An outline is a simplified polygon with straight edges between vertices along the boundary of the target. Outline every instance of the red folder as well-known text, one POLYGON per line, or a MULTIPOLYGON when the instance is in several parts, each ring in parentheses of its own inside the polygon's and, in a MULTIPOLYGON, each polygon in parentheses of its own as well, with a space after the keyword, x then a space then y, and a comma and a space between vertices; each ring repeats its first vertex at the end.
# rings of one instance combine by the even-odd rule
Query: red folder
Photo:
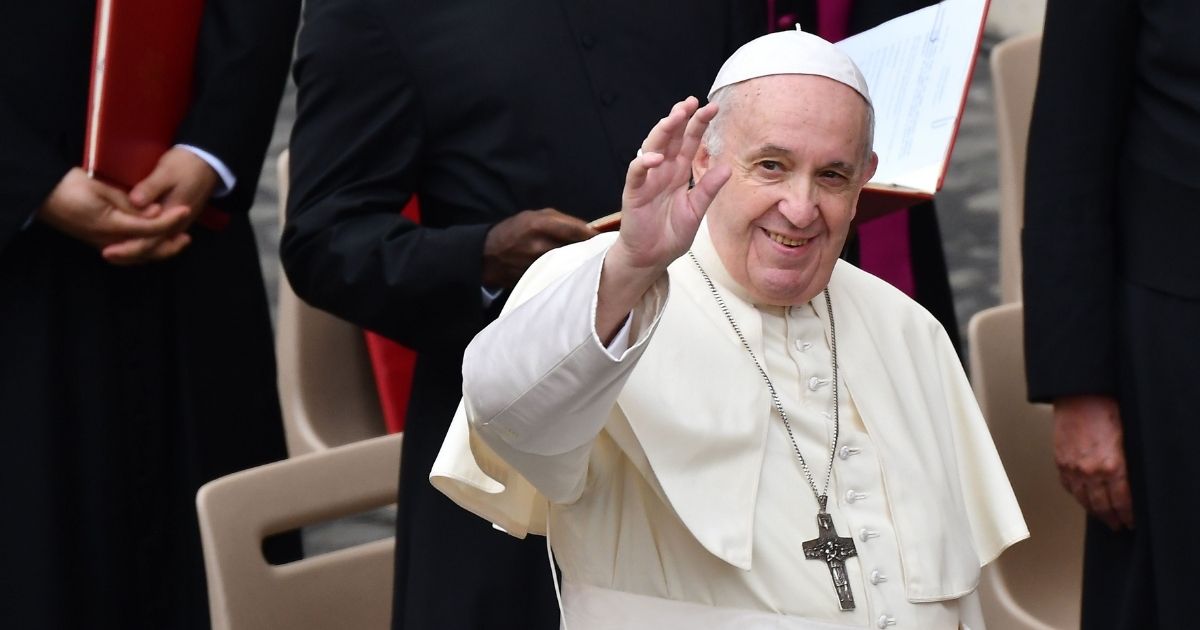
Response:
POLYGON ((178 128, 187 112, 192 96, 193 70, 204 0, 97 0, 92 72, 83 167, 90 175, 128 190, 152 172, 163 153, 173 145, 178 128))

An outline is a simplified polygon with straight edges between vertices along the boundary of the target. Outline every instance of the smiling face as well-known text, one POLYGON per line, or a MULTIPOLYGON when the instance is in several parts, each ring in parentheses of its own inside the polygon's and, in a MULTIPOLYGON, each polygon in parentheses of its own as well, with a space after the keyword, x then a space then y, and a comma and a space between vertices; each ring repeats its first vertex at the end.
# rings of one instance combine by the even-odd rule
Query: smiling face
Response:
POLYGON ((737 90, 725 102, 725 111, 717 129, 719 151, 715 155, 703 146, 692 165, 697 179, 716 164, 729 164, 733 174, 717 195, 706 214, 713 243, 729 274, 759 303, 785 306, 807 302, 825 288, 846 239, 861 188, 873 175, 878 158, 868 148, 870 118, 865 100, 848 86, 818 75, 775 75, 754 79, 725 89, 737 90))

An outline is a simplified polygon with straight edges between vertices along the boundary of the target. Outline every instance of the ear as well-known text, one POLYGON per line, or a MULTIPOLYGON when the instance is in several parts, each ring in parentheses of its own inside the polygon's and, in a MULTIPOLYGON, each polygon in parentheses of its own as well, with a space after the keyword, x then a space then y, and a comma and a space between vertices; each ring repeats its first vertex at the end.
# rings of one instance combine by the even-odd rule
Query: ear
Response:
POLYGON ((862 185, 864 185, 872 179, 877 169, 879 160, 876 152, 872 151, 867 167, 864 172, 864 176, 862 180, 862 185))
POLYGON ((692 162, 692 182, 699 182, 705 173, 710 169, 712 157, 708 150, 706 145, 702 142, 700 145, 692 162))

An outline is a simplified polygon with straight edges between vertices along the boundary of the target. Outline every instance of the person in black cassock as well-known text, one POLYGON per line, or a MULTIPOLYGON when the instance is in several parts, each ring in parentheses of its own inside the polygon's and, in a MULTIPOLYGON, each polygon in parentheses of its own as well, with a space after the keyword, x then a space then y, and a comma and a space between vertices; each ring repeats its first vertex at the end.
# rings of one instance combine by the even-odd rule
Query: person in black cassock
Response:
POLYGON ((86 177, 81 168, 96 3, 92 0, 50 0, 10 3, 0 24, 0 343, 0 418, 3 428, 0 480, 3 595, 0 599, 0 628, 208 629, 205 577, 194 500, 198 486, 219 476, 285 456, 275 379, 270 323, 254 239, 247 216, 282 91, 299 8, 297 0, 207 0, 198 47, 194 100, 176 138, 180 145, 164 154, 155 171, 129 194, 86 177), (227 224, 214 230, 194 221, 210 199, 227 224))
POLYGON ((416 4, 366 0, 309 0, 297 56, 298 115, 291 142, 291 196, 281 252, 286 273, 298 295, 311 304, 403 343, 419 352, 403 450, 397 526, 394 628, 413 630, 557 629, 558 617, 544 543, 514 540, 460 509, 429 485, 428 475, 460 397, 462 355, 467 342, 500 311, 508 290, 532 261, 548 249, 594 235, 584 222, 618 210, 625 172, 646 130, 675 102, 689 95, 703 95, 724 57, 765 28, 762 4, 740 0, 611 1, 523 0, 519 2, 461 1, 416 4), (421 226, 402 218, 398 213, 414 193, 421 203, 421 226))
POLYGON ((1200 514, 1194 502, 1200 495, 1200 459, 1194 455, 1200 436, 1200 250, 1195 242, 1200 230, 1200 53, 1200 4, 1190 0, 1049 0, 1047 10, 1038 81, 1029 138, 1022 248, 1027 371, 1030 400, 1054 404, 1054 453, 1063 484, 1088 511, 1083 578, 1082 627, 1086 630, 1152 630, 1196 627, 1195 602, 1200 576, 1191 564, 1200 554, 1200 514))

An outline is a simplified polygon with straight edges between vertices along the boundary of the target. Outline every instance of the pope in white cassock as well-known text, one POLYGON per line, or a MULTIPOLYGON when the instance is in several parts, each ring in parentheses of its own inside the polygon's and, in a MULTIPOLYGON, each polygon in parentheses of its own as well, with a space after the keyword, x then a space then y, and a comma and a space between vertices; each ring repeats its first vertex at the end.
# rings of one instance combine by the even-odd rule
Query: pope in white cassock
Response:
POLYGON ((551 252, 536 262, 515 289, 503 316, 480 334, 466 351, 463 403, 430 476, 433 483, 455 501, 515 536, 547 534, 563 573, 564 624, 569 630, 702 628, 723 630, 860 628, 983 629, 976 589, 982 565, 1029 534, 955 352, 936 320, 899 291, 838 259, 859 197, 878 161, 871 147, 873 116, 866 83, 852 61, 823 39, 793 30, 767 35, 744 46, 723 65, 704 108, 692 97, 678 104, 653 128, 627 172, 621 231, 551 252))

